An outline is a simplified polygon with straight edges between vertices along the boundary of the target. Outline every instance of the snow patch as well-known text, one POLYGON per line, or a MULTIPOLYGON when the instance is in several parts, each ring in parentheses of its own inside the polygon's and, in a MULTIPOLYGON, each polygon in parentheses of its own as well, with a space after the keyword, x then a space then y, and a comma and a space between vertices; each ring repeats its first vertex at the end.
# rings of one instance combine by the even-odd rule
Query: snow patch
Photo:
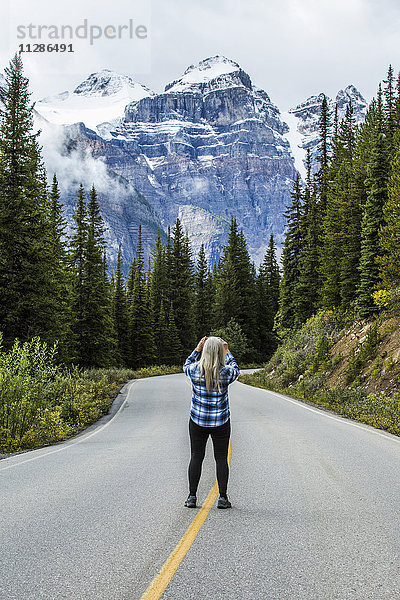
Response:
POLYGON ((104 68, 103 71, 91 75, 72 92, 67 91, 38 100, 35 105, 35 109, 46 119, 50 122, 57 125, 68 125, 79 122, 83 122, 89 128, 95 131, 102 136, 111 137, 105 126, 108 122, 112 127, 122 118, 126 105, 138 101, 143 98, 152 95, 151 91, 143 85, 134 82, 130 77, 119 75, 104 68), (98 128, 99 124, 104 126, 98 128))
POLYGON ((303 138, 297 127, 298 123, 298 119, 292 114, 288 112, 284 112, 282 115, 282 119, 286 122, 289 127, 289 131, 285 135, 290 145, 291 152, 294 158, 296 168, 299 172, 304 181, 306 177, 306 169, 304 163, 306 156, 306 151, 302 146, 303 142, 303 138))

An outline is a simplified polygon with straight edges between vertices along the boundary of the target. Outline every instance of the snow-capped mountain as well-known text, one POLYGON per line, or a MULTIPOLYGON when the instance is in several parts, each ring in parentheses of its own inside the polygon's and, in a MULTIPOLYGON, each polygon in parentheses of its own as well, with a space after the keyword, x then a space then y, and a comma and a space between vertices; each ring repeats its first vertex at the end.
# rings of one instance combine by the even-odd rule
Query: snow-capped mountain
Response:
MULTIPOLYGON (((41 137, 50 181, 53 172, 57 172, 70 218, 80 180, 88 189, 93 182, 99 190, 102 213, 109 228, 109 256, 111 264, 115 264, 119 240, 124 242, 126 267, 134 257, 138 226, 141 222, 147 256, 159 227, 163 237, 178 215, 190 237, 194 254, 204 242, 210 264, 218 257, 227 239, 231 217, 235 216, 246 237, 252 258, 258 264, 263 257, 271 231, 279 247, 283 242, 285 225, 284 210, 289 201, 297 169, 304 175, 305 149, 309 146, 315 151, 322 95, 312 97, 287 113, 280 113, 266 92, 253 84, 249 75, 235 62, 223 56, 213 56, 188 67, 182 75, 166 85, 163 93, 156 94, 128 77, 106 69, 92 74, 73 90, 42 99, 36 103, 37 124, 43 131, 41 137)), ((366 103, 355 87, 349 86, 335 97, 341 118, 351 98, 357 121, 364 119, 366 103)), ((335 103, 329 100, 332 111, 335 103)))
POLYGON ((251 82, 249 77, 240 67, 237 63, 223 56, 218 55, 204 60, 195 65, 189 66, 181 77, 165 86, 165 91, 178 92, 193 91, 197 90, 201 92, 210 91, 232 85, 236 81, 239 86, 244 85, 251 88, 251 82))
POLYGON ((296 172, 294 166, 289 144, 284 135, 289 129, 281 120, 279 110, 271 101, 267 93, 252 85, 249 75, 235 62, 219 55, 190 66, 181 77, 166 85, 163 93, 147 96, 126 106, 124 117, 105 140, 96 140, 96 154, 102 156, 109 167, 132 183, 147 198, 158 214, 165 229, 174 222, 178 214, 189 234, 194 252, 198 252, 201 242, 205 243, 207 253, 211 261, 218 256, 222 245, 226 242, 231 217, 236 216, 248 242, 250 251, 256 262, 260 261, 265 251, 270 232, 273 231, 279 244, 283 239, 284 222, 283 211, 289 199, 296 172))
MULTIPOLYGON (((286 121, 289 126, 289 132, 287 135, 294 155, 296 159, 296 167, 300 172, 304 179, 305 175, 304 161, 307 149, 310 148, 312 162, 315 170, 317 167, 316 159, 319 129, 319 121, 324 94, 320 93, 319 95, 310 97, 305 101, 289 111, 282 114, 282 118, 286 121)), ((353 85, 349 85, 344 90, 340 90, 337 94, 335 100, 327 97, 328 105, 330 111, 332 124, 335 111, 336 104, 338 109, 338 120, 345 118, 346 110, 351 101, 355 123, 360 123, 364 121, 367 108, 367 103, 359 91, 353 85)))
POLYGON ((109 129, 115 126, 123 115, 125 106, 132 101, 137 101, 153 93, 144 86, 135 82, 128 76, 118 74, 108 69, 104 69, 99 72, 93 73, 72 91, 65 91, 55 95, 43 98, 36 102, 35 108, 46 120, 56 124, 72 124, 78 122, 84 122, 87 127, 94 130, 103 138, 107 138, 109 129))

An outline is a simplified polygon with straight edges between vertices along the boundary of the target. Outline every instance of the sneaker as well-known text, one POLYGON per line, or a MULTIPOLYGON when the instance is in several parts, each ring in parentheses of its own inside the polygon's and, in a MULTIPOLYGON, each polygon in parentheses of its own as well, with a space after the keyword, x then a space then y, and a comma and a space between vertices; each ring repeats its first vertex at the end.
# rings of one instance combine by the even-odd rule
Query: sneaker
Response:
POLYGON ((222 509, 231 508, 231 503, 228 499, 227 497, 223 497, 219 496, 218 501, 217 508, 222 509))
POLYGON ((187 507, 191 508, 195 508, 196 506, 196 496, 194 495, 189 495, 184 505, 187 507))

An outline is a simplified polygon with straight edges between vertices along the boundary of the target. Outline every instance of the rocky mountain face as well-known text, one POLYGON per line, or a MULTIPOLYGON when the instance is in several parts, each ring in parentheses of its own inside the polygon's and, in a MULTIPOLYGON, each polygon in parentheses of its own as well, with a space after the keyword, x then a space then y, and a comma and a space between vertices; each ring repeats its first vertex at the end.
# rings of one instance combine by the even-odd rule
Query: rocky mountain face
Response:
MULTIPOLYGON (((165 233, 179 215, 189 236, 195 254, 203 241, 210 264, 219 256, 222 245, 226 243, 231 217, 235 215, 246 236, 252 257, 258 264, 264 255, 270 232, 274 232, 278 244, 282 244, 285 222, 283 213, 288 202, 296 172, 289 144, 285 137, 288 127, 281 119, 279 110, 271 101, 267 93, 253 85, 248 75, 234 61, 218 56, 189 67, 181 77, 166 85, 164 93, 154 94, 143 88, 143 96, 128 103, 120 118, 109 118, 104 110, 103 119, 86 119, 82 112, 81 125, 69 125, 71 117, 77 119, 78 104, 70 108, 67 103, 79 95, 92 102, 92 108, 97 110, 99 99, 106 97, 109 105, 115 91, 108 92, 108 84, 95 73, 71 93, 38 102, 36 108, 46 120, 64 124, 63 148, 83 152, 125 180, 144 196, 159 219, 165 233), (101 90, 101 98, 94 94, 101 90)), ((154 229, 154 220, 146 231, 150 239, 154 229)))
POLYGON ((284 136, 288 128, 281 120, 279 111, 264 91, 253 86, 249 76, 234 62, 222 57, 215 57, 188 68, 182 77, 166 85, 164 93, 146 97, 127 106, 123 121, 110 133, 112 137, 105 146, 105 159, 109 167, 126 178, 150 200, 165 227, 173 223, 178 213, 189 233, 193 249, 197 253, 203 240, 210 262, 217 258, 221 245, 225 243, 231 217, 235 215, 244 232, 253 258, 259 262, 264 254, 269 235, 272 230, 281 243, 284 224, 282 213, 288 200, 295 172, 289 145, 284 136), (123 162, 115 155, 124 151, 126 158, 123 162))
MULTIPOLYGON (((167 84, 163 93, 156 94, 128 77, 105 69, 91 75, 74 89, 38 101, 35 106, 36 126, 42 130, 41 140, 49 181, 56 171, 70 225, 78 187, 81 181, 88 192, 93 182, 98 192, 102 214, 106 223, 109 263, 115 265, 119 242, 123 246, 125 273, 135 255, 138 227, 141 222, 146 254, 148 258, 158 227, 164 237, 178 215, 189 235, 195 256, 203 242, 210 264, 218 257, 227 239, 231 217, 235 216, 245 235, 251 256, 257 265, 262 259, 272 231, 280 251, 284 238, 285 219, 283 214, 288 203, 297 169, 304 173, 303 159, 308 145, 315 148, 322 95, 310 98, 288 113, 280 113, 266 92, 254 86, 249 76, 237 63, 222 56, 215 56, 190 66, 182 76, 167 84)), ((340 116, 351 99, 358 120, 364 117, 366 103, 354 87, 350 86, 337 94, 340 116)))
POLYGON ((55 171, 59 183, 61 196, 68 225, 66 233, 72 233, 73 219, 79 185, 83 184, 87 198, 93 183, 97 191, 99 204, 106 228, 104 236, 107 244, 107 253, 109 266, 115 269, 119 245, 121 243, 124 275, 128 274, 129 266, 135 256, 139 225, 141 223, 143 245, 146 257, 150 255, 159 228, 163 241, 166 242, 166 236, 159 216, 154 208, 144 196, 125 178, 109 168, 101 157, 96 158, 96 151, 100 150, 99 155, 104 151, 104 141, 82 123, 64 126, 50 124, 38 114, 35 119, 35 126, 41 129, 40 139, 43 146, 43 152, 49 183, 55 171))
MULTIPOLYGON (((319 121, 324 94, 322 93, 316 96, 311 96, 307 100, 291 110, 282 116, 291 124, 293 139, 291 144, 294 152, 299 156, 300 160, 304 160, 307 148, 310 148, 313 167, 313 171, 319 167, 316 158, 318 141, 319 121)), ((332 124, 336 105, 338 110, 338 119, 339 121, 345 117, 346 111, 350 103, 353 109, 354 121, 358 124, 364 121, 367 108, 367 103, 361 94, 353 85, 349 85, 344 90, 340 90, 337 94, 335 100, 327 97, 328 105, 330 111, 332 124)), ((300 165, 296 164, 299 169, 304 171, 304 165, 300 165)))

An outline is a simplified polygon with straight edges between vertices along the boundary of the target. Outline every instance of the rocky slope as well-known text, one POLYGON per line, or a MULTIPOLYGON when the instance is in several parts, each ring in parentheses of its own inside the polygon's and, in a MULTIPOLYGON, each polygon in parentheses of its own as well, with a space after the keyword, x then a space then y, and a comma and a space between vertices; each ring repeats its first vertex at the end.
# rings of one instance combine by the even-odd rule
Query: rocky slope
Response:
MULTIPOLYGON (((310 149, 314 172, 319 167, 316 159, 319 127, 319 121, 324 93, 318 95, 309 97, 308 99, 291 110, 287 113, 283 113, 283 117, 290 125, 290 133, 289 135, 292 149, 296 157, 296 166, 303 176, 305 176, 305 171, 303 162, 308 148, 310 149)), ((367 103, 355 86, 349 85, 344 90, 340 90, 337 94, 335 100, 327 97, 332 123, 334 117, 336 104, 338 109, 338 119, 339 121, 345 117, 346 111, 351 102, 355 123, 358 124, 364 121, 367 108, 367 103)))

